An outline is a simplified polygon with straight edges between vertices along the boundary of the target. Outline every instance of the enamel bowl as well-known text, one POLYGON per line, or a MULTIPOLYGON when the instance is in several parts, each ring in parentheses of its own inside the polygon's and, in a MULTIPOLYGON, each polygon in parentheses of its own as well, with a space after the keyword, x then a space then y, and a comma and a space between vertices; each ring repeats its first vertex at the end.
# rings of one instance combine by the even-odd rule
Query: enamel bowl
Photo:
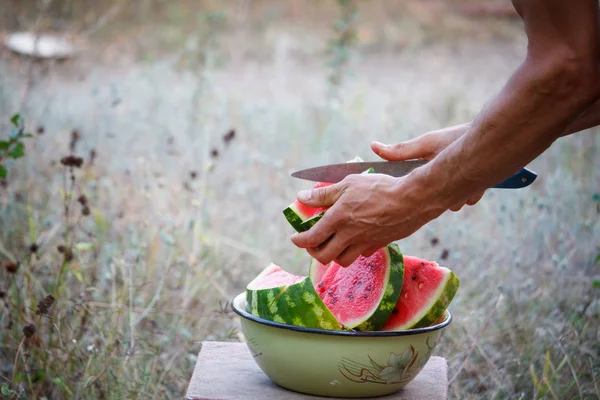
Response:
POLYGON ((256 317, 245 311, 246 303, 244 292, 233 298, 233 309, 240 316, 242 330, 246 339, 246 343, 255 361, 263 372, 276 384, 289 390, 312 395, 343 398, 354 398, 382 396, 396 392, 413 380, 419 373, 430 358, 443 330, 451 323, 452 317, 449 311, 432 326, 417 329, 401 331, 352 332, 351 331, 311 329, 283 324, 256 317))

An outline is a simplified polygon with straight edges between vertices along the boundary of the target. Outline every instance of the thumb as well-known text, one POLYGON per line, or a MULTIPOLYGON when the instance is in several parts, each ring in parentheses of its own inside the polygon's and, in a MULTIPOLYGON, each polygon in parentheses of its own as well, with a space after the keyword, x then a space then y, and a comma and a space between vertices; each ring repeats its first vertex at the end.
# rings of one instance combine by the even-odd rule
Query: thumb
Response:
POLYGON ((342 188, 338 183, 333 185, 300 191, 297 195, 297 199, 303 204, 312 207, 330 207, 338 200, 342 193, 342 188))
POLYGON ((371 145, 372 150, 380 157, 388 161, 398 161, 412 159, 431 159, 434 155, 436 146, 427 135, 423 135, 407 141, 391 145, 388 145, 374 141, 371 145))

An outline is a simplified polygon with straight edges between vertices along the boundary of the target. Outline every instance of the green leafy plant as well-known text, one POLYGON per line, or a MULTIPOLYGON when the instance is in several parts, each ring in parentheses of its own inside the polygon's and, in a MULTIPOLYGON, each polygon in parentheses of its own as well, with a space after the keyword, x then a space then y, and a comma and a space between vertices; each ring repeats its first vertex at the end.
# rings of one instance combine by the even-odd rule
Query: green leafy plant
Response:
POLYGON ((15 160, 25 156, 25 145, 23 139, 33 137, 33 135, 25 132, 23 120, 19 114, 14 114, 10 120, 13 126, 9 134, 8 140, 0 140, 0 179, 6 179, 8 175, 8 165, 10 165, 11 160, 15 160))
POLYGON ((10 391, 8 383, 4 382, 3 381, 1 388, 1 392, 3 396, 7 396, 11 395, 11 391, 10 391))

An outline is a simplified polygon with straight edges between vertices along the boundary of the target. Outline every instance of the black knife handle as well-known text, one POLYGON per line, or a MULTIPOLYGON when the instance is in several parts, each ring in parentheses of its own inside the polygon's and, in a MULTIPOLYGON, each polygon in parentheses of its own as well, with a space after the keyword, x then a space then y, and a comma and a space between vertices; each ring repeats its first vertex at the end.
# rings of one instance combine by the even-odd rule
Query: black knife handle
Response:
POLYGON ((533 183, 537 177, 537 174, 530 170, 526 168, 522 168, 519 172, 494 186, 492 188, 507 189, 517 189, 522 188, 528 186, 533 183))

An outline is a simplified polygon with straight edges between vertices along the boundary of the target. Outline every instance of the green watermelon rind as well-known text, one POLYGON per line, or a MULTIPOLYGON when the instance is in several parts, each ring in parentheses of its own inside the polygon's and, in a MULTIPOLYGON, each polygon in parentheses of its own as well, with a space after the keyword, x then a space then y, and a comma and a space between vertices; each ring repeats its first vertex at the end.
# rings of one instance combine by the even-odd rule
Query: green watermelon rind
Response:
POLYGON ((322 212, 308 219, 301 223, 300 227, 301 231, 305 231, 310 229, 311 228, 324 216, 324 212, 322 212))
MULTIPOLYGON (((396 306, 400 296, 404 278, 404 265, 403 256, 396 244, 387 245, 385 249, 388 257, 389 264, 386 287, 377 306, 369 317, 363 322, 353 327, 356 331, 376 331, 381 329, 387 321, 396 306)), ((351 327, 354 324, 346 324, 351 327)))
POLYGON ((419 328, 428 327, 437 321, 445 312, 453 300, 460 286, 460 280, 453 271, 446 268, 448 271, 445 282, 441 285, 432 297, 431 306, 429 307, 423 307, 424 312, 420 313, 404 324, 393 328, 385 329, 391 331, 415 329, 419 328))
POLYGON ((294 326, 331 330, 341 330, 340 324, 318 295, 310 278, 305 276, 304 279, 291 285, 265 289, 253 289, 247 286, 246 293, 246 311, 252 315, 271 321, 294 326))
POLYGON ((291 204, 283 210, 283 214, 290 225, 298 232, 303 232, 309 229, 321 218, 324 213, 320 213, 310 218, 306 219, 302 216, 298 210, 291 204), (317 221, 309 222, 318 217, 317 221))
POLYGON ((414 325, 409 329, 414 329, 424 327, 428 327, 438 320, 444 313, 451 303, 459 289, 460 285, 460 279, 456 276, 454 272, 450 271, 442 293, 434 304, 424 316, 414 325))

